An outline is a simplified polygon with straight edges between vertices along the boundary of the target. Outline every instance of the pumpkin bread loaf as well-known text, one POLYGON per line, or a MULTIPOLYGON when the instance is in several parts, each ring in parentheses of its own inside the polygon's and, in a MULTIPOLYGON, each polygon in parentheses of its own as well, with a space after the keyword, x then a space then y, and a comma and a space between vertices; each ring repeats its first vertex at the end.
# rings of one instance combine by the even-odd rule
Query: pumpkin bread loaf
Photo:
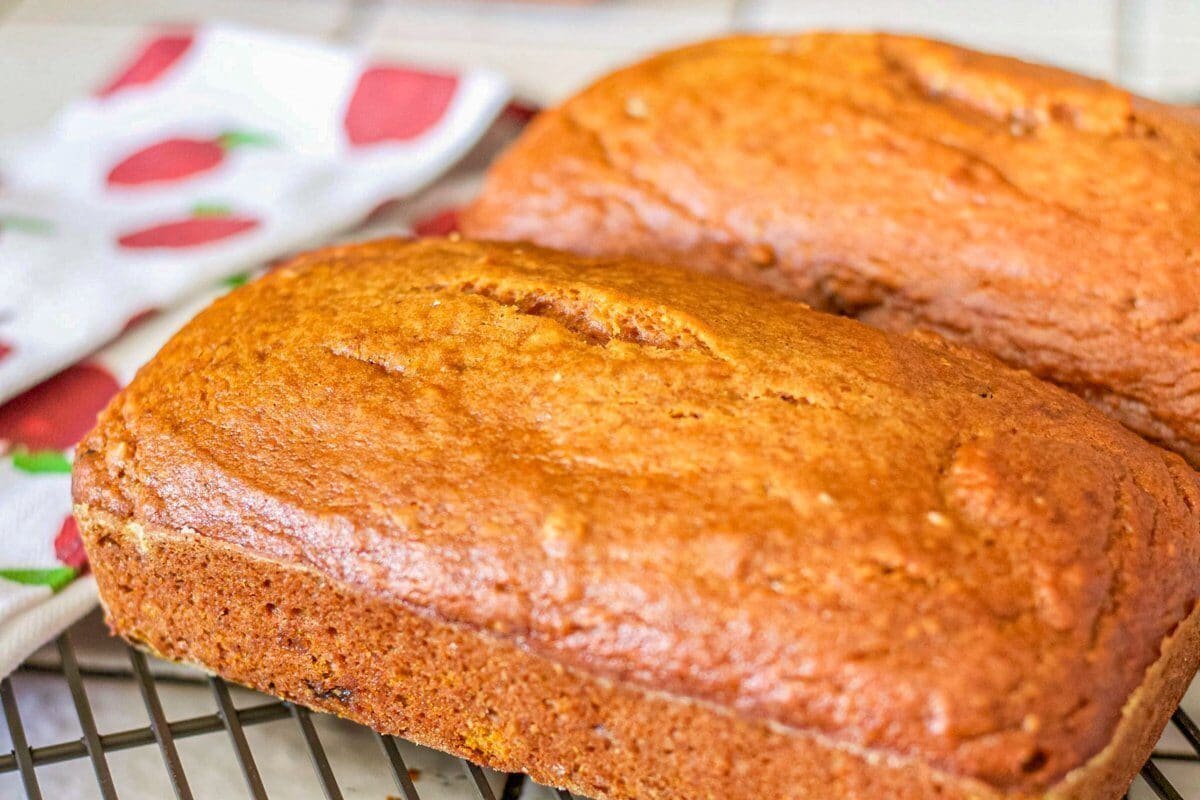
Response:
POLYGON ((1200 111, 1150 102, 1110 85, 1070 73, 922 39, 871 33, 724 38, 669 52, 609 76, 537 119, 513 148, 494 165, 481 198, 461 216, 464 234, 481 238, 522 239, 587 254, 622 254, 676 262, 775 289, 892 331, 926 329, 993 354, 1080 394, 1131 428, 1200 464, 1200 111))
POLYGON ((892 335, 729 280, 626 260, 592 260, 527 246, 428 240, 375 242, 313 252, 219 300, 176 335, 111 404, 76 453, 75 505, 110 624, 118 633, 167 658, 198 664, 236 682, 587 796, 613 800, 888 797, 909 800, 1117 799, 1148 754, 1200 659, 1199 477, 1178 456, 1150 445, 1071 394, 935 338, 892 335))

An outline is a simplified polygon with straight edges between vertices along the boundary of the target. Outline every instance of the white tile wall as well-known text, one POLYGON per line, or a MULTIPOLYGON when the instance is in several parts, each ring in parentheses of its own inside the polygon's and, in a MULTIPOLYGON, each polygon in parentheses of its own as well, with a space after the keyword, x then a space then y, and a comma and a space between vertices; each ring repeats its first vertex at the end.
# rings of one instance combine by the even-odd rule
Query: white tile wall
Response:
POLYGON ((351 4, 332 0, 300 0, 294 3, 277 0, 208 0, 199 16, 197 4, 179 0, 122 0, 118 2, 76 2, 72 0, 37 0, 22 2, 0 1, 0 109, 0 138, 43 125, 67 100, 94 89, 98 79, 114 72, 144 37, 147 27, 196 22, 200 19, 220 19, 317 36, 332 36, 346 22, 351 4))
POLYGON ((947 39, 982 49, 1003 52, 1029 59, 1051 63, 1098 76, 1114 77, 1117 60, 1117 0, 965 0, 961 3, 931 0, 847 2, 843 0, 743 0, 738 13, 738 24, 749 29, 802 29, 813 28, 893 30, 947 39))
POLYGON ((1194 0, 1125 0, 1121 5, 1120 32, 1122 43, 1120 48, 1122 63, 1121 75, 1123 83, 1145 94, 1179 102, 1200 103, 1200 4, 1194 0))
POLYGON ((107 75, 118 67, 141 38, 140 30, 133 27, 67 26, 0 21, 0 105, 5 111, 0 117, 0 138, 43 125, 65 101, 95 88, 98 77, 107 75))
POLYGON ((92 0, 0 0, 0 108, 0 135, 44 120, 61 102, 87 86, 99 65, 108 65, 123 54, 141 26, 220 18, 309 34, 359 41, 380 55, 436 66, 487 65, 509 73, 521 94, 541 102, 552 102, 610 69, 653 50, 739 28, 748 30, 825 28, 892 29, 952 39, 970 45, 1040 60, 1126 83, 1140 91, 1165 98, 1200 102, 1200 0, 909 0, 610 0, 569 4, 479 0, 212 0, 201 5, 185 0, 92 0))
MULTIPOLYGON (((103 26, 125 26, 181 23, 202 19, 221 19, 305 33, 328 31, 341 22, 351 6, 351 0, 206 0, 202 3, 186 0, 27 0, 16 2, 6 21, 17 23, 37 23, 86 27, 103 26)), ((0 0, 0 9, 7 1, 0 0)))
POLYGON ((484 64, 510 75, 519 95, 543 103, 555 101, 604 73, 647 52, 719 34, 731 28, 735 0, 612 0, 593 4, 559 5, 544 3, 487 2, 419 2, 394 0, 378 5, 378 20, 366 40, 371 49, 381 55, 443 65, 484 64))

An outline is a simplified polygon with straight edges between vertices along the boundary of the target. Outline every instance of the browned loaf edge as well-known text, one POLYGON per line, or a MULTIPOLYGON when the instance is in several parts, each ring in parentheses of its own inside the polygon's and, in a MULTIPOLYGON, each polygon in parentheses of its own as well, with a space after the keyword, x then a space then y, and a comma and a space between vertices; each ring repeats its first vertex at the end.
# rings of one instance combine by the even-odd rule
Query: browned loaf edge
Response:
POLYGON ((629 255, 671 261, 770 287, 890 330, 930 329, 1068 387, 1133 429, 1200 464, 1200 116, 1195 109, 1162 105, 1079 75, 925 40, 887 34, 817 34, 739 37, 703 43, 657 56, 609 76, 539 118, 493 167, 480 199, 460 216, 463 232, 477 238, 522 239, 582 253, 629 255))
POLYGON ((1107 748, 1044 793, 1005 792, 930 768, 919 761, 833 743, 824 737, 739 718, 713 706, 587 675, 531 653, 511 641, 416 614, 403 605, 369 598, 306 569, 260 558, 191 533, 150 528, 81 506, 77 508, 109 621, 115 632, 165 658, 198 665, 229 680, 505 771, 526 773, 539 782, 602 800, 734 800, 739 798, 946 800, 1102 800, 1120 797, 1157 739, 1196 668, 1200 644, 1200 612, 1193 612, 1165 643, 1160 657, 1124 708, 1120 724, 1107 748))
MULTIPOLYGON (((364 696, 377 681, 286 635, 267 648, 249 617, 236 617, 218 642, 154 606, 188 600, 305 609, 291 597, 357 597, 404 639, 409 613, 487 645, 634 696, 640 690, 741 728, 757 726, 874 762, 906 765, 914 794, 953 777, 954 790, 1024 798, 1067 786, 1080 769, 1116 796, 1148 751, 1196 653, 1178 653, 1161 686, 1146 678, 1167 640, 1192 613, 1200 587, 1200 478, 1177 456, 1151 446, 1068 393, 941 342, 890 335, 733 282, 625 260, 591 260, 525 246, 428 240, 375 242, 312 253, 217 302, 181 331, 113 402, 76 452, 75 493, 105 600, 119 630, 258 686, 272 678, 247 671, 246 659, 312 661, 330 685, 364 696), (105 563, 125 556, 130 533, 170 544, 180 565, 185 551, 229 567, 202 581, 168 569, 141 572, 105 563), (296 571, 295 593, 272 600, 259 575, 296 571), (1155 712, 1123 724, 1123 711, 1142 685, 1155 712), (143 585, 127 614, 116 613, 120 594, 143 585)), ((618 774, 597 775, 586 791, 620 798, 618 774)), ((629 777, 647 788, 681 778, 665 767, 629 777)), ((422 715, 419 701, 398 709, 394 697, 370 713, 422 715)), ((401 670, 391 680, 418 688, 424 678, 401 670)), ((366 636, 344 617, 341 636, 366 636)))

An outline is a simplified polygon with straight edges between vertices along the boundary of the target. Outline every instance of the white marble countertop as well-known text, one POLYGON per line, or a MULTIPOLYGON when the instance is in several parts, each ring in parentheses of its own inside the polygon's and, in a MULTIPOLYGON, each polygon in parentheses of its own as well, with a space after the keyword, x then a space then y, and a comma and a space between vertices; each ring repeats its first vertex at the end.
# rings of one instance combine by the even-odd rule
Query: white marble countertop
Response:
MULTIPOLYGON (((649 50, 737 28, 880 27, 917 31, 1056 63, 1115 80, 1168 99, 1200 99, 1200 7, 1188 0, 1068 0, 1049 4, 1036 0, 980 0, 960 3, 823 0, 617 0, 576 5, 456 0, 418 2, 350 0, 210 0, 202 5, 179 0, 0 0, 0 138, 43 124, 65 100, 88 89, 126 55, 148 25, 223 19, 359 44, 380 55, 430 66, 489 65, 511 76, 521 97, 551 103, 594 77, 649 50)), ((317 724, 346 797, 379 800, 398 796, 373 736, 357 726, 322 717, 317 724)), ((321 797, 295 722, 287 719, 246 729, 271 797, 298 798, 321 797)), ((27 671, 13 677, 30 739, 36 747, 81 735, 64 680, 54 673, 27 671)), ((182 740, 178 746, 197 797, 218 800, 246 795, 227 736, 218 733, 182 740)), ((100 728, 105 733, 147 724, 136 686, 126 677, 92 677, 86 682, 100 728)), ((156 798, 172 796, 163 765, 154 747, 142 747, 112 756, 110 764, 122 798, 156 798)), ((458 761, 414 747, 404 751, 423 798, 447 800, 472 796, 458 761)), ((161 684, 162 701, 172 718, 211 714, 216 708, 209 687, 195 676, 161 684)), ((38 769, 46 798, 100 797, 86 761, 38 769)), ((92 619, 74 631, 82 663, 95 670, 128 669, 128 660, 92 619)), ((1164 761, 1162 768, 1186 798, 1200 798, 1200 767, 1164 761)), ((0 774, 0 799, 23 796, 16 774, 0 774)), ((1168 731, 1162 749, 1184 753, 1187 746, 1176 732, 1168 731)), ((1185 706, 1200 719, 1200 690, 1193 688, 1185 706)), ((1147 787, 1136 783, 1130 796, 1142 800, 1154 796, 1147 787)), ((47 648, 35 662, 52 664, 56 654, 47 648)), ((525 796, 549 799, 553 794, 533 787, 525 796)), ((12 748, 0 725, 0 754, 12 748)), ((254 701, 239 690, 239 705, 254 701)))

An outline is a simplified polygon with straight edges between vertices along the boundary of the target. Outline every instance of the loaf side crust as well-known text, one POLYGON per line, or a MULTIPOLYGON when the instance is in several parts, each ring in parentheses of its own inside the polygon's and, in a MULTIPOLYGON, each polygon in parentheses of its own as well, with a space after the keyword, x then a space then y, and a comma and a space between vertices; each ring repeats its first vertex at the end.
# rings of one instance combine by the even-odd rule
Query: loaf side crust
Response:
POLYGON ((367 597, 301 567, 265 559, 190 532, 165 530, 80 505, 76 509, 112 631, 164 658, 197 665, 228 680, 498 769, 529 774, 536 781, 600 800, 749 800, 764 797, 834 800, 886 797, 898 800, 1106 800, 1120 797, 1149 753, 1200 662, 1200 612, 1193 611, 1163 643, 1161 656, 1126 704, 1113 739, 1103 751, 1044 793, 1004 792, 909 759, 834 743, 821 736, 738 716, 706 704, 587 675, 521 649, 519 644, 486 633, 422 616, 398 603, 367 597))

